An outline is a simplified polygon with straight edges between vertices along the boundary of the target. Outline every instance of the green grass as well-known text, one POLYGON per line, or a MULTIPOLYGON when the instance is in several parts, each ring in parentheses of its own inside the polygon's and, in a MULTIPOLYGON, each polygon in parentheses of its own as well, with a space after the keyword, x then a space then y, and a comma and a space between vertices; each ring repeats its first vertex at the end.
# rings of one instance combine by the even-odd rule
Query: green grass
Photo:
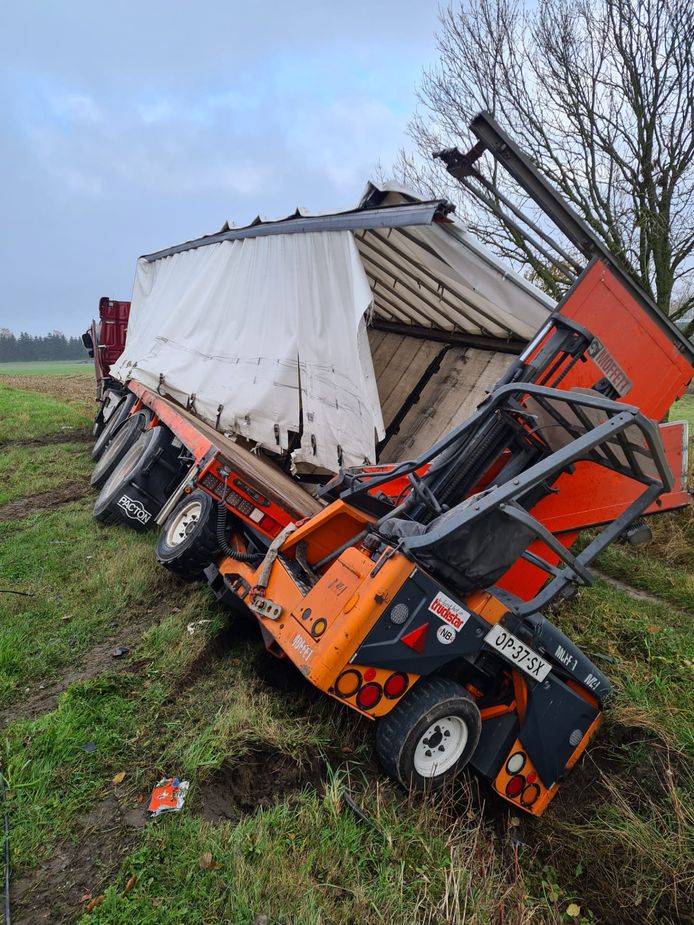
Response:
POLYGON ((40 361, 10 362, 0 363, 0 375, 19 376, 70 376, 81 375, 94 377, 94 366, 91 360, 86 359, 82 361, 40 361))
POLYGON ((80 925, 127 925, 136 909, 140 925, 163 925, 184 920, 194 925, 215 925, 220 922, 251 923, 264 913, 270 922, 309 925, 346 925, 357 922, 460 922, 463 908, 472 911, 469 922, 491 922, 519 904, 538 921, 549 921, 553 903, 529 897, 505 853, 490 853, 482 846, 493 839, 491 829, 479 824, 448 831, 433 804, 417 811, 390 793, 367 796, 364 808, 377 820, 378 830, 371 829, 355 818, 340 800, 341 778, 337 775, 323 793, 310 790, 235 824, 224 823, 212 826, 196 818, 165 819, 148 829, 138 850, 133 853, 117 882, 107 889, 104 903, 91 915, 84 916, 80 925), (133 890, 126 898, 122 890, 130 876, 138 878, 133 890), (213 866, 201 869, 200 860, 210 854, 213 866))
POLYGON ((5 387, 0 384, 0 442, 12 440, 17 441, 35 438, 57 433, 63 433, 68 437, 71 431, 84 430, 90 423, 89 417, 82 411, 68 403, 54 397, 37 392, 5 387))
MULTIPOLYGON (((254 630, 232 621, 202 586, 181 584, 154 563, 154 536, 96 524, 87 499, 0 525, 0 588, 27 591, 32 597, 0 595, 0 703, 10 711, 62 679, 67 690, 28 719, 10 719, 1 755, 8 775, 14 878, 18 883, 59 850, 69 853, 82 842, 112 855, 111 865, 90 868, 88 890, 105 898, 79 925, 251 923, 263 913, 273 925, 372 923, 564 925, 569 922, 667 925, 685 922, 694 897, 694 787, 689 770, 694 754, 694 649, 690 609, 694 563, 694 516, 682 511, 654 520, 655 544, 642 550, 616 546, 600 559, 603 570, 656 594, 664 603, 644 602, 600 582, 556 614, 557 623, 600 665, 616 686, 605 728, 541 821, 516 814, 471 776, 454 791, 414 800, 386 780, 373 762, 373 726, 316 692, 288 667, 274 664, 254 630), (177 774, 192 782, 184 811, 123 837, 123 815, 141 814, 157 779, 177 774), (375 830, 356 817, 339 797, 344 785, 369 814, 375 830), (122 643, 133 649, 125 661, 111 660, 110 647, 122 643), (233 819, 216 819, 213 804, 227 800, 233 819), (93 807, 112 814, 93 832, 93 807), (79 674, 102 651, 92 677, 79 674), (579 917, 567 916, 570 902, 582 907, 579 917), (234 795, 241 779, 247 805, 234 795), (119 771, 127 772, 122 785, 111 782, 119 771), (210 853, 213 865, 199 862, 210 853)), ((0 483, 7 499, 61 486, 60 479, 86 478, 88 446, 7 447, 0 483)), ((0 426, 17 439, 73 426, 75 410, 68 401, 0 386, 0 426)))
POLYGON ((670 421, 684 420, 688 421, 690 429, 690 440, 694 441, 694 394, 688 394, 673 405, 669 418, 670 421))
POLYGON ((0 456, 0 506, 18 498, 36 495, 43 492, 52 491, 69 481, 78 481, 84 484, 89 478, 93 466, 89 453, 89 445, 84 443, 60 443, 46 446, 12 446, 5 448, 0 456))
POLYGON ((616 715, 638 709, 671 737, 673 742, 694 754, 694 686, 694 626, 690 617, 683 613, 676 613, 666 605, 636 599, 616 588, 599 581, 593 589, 581 592, 576 601, 556 614, 556 622, 609 676, 615 687, 614 710, 616 715))
POLYGON ((151 549, 151 538, 132 535, 124 542, 125 529, 105 530, 91 516, 91 502, 87 499, 52 513, 38 513, 25 519, 0 522, 0 587, 28 593, 29 597, 10 594, 0 596, 2 631, 0 638, 0 704, 16 699, 26 687, 39 679, 46 681, 101 639, 112 622, 122 623, 150 607, 166 578, 156 566, 151 549))

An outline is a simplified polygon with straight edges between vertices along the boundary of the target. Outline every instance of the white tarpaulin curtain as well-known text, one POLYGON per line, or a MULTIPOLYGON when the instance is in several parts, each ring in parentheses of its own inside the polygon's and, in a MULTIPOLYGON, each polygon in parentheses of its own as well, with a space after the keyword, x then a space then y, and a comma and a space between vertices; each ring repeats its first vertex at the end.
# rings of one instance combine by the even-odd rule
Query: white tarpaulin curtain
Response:
POLYGON ((383 423, 364 319, 373 297, 351 232, 337 231, 247 238, 200 247, 149 262, 143 258, 138 261, 125 351, 112 373, 122 381, 133 378, 191 408, 198 416, 225 432, 239 434, 275 452, 288 449, 289 430, 298 432, 303 416, 303 437, 294 459, 335 471, 339 465, 351 466, 375 461, 375 441, 383 436, 383 423))

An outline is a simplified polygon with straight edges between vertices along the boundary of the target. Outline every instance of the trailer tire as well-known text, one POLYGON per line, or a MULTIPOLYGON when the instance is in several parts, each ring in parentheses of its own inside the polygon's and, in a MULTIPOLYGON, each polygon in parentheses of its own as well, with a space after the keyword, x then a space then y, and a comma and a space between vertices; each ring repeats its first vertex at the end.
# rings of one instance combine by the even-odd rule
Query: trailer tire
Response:
POLYGON ((102 432, 106 422, 105 422, 103 414, 103 404, 100 404, 99 409, 95 417, 93 426, 92 431, 92 435, 94 438, 96 440, 102 432))
POLYGON ((213 498, 201 489, 196 489, 181 500, 162 527, 157 541, 156 552, 157 561, 172 572, 188 582, 204 578, 204 569, 217 558, 221 551, 217 533, 218 504, 213 498))
POLYGON ((457 776, 470 760, 477 746, 482 725, 479 711, 471 696, 463 686, 447 678, 431 677, 417 683, 392 710, 378 721, 376 732, 376 752, 383 769, 405 787, 420 791, 436 789, 457 776))
POLYGON ((106 448, 97 462, 90 479, 90 483, 92 487, 99 489, 104 485, 115 468, 127 451, 135 442, 151 420, 150 412, 140 411, 126 418, 114 433, 106 448))
POLYGON ((136 399, 135 395, 130 394, 123 397, 116 407, 101 431, 91 452, 91 458, 95 461, 99 460, 119 426, 125 421, 135 403, 136 399))
POLYGON ((152 523, 152 513, 141 510, 142 504, 133 506, 132 510, 127 511, 119 502, 128 488, 135 482, 142 471, 150 462, 168 436, 163 427, 155 427, 141 433, 120 460, 103 486, 94 504, 93 514, 96 519, 106 524, 128 524, 129 520, 138 522, 140 530, 152 523))
POLYGON ((95 440, 96 440, 108 422, 111 415, 115 409, 110 407, 110 402, 111 396, 123 397, 124 392, 109 387, 104 393, 102 397, 99 401, 99 408, 94 420, 94 424, 92 430, 92 434, 95 440))

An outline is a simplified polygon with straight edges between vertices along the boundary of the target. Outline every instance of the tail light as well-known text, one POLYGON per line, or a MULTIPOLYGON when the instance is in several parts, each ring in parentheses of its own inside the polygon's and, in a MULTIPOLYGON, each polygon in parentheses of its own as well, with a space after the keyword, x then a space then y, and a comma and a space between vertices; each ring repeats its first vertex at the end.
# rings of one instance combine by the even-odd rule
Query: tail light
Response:
POLYGON ((409 682, 408 676, 400 671, 389 676, 384 683, 383 691, 387 699, 396 699, 402 696, 407 689, 409 682))
POLYGON ((335 685, 335 689, 337 694, 342 697, 351 697, 358 691, 362 683, 362 678, 360 673, 353 669, 347 669, 340 674, 336 680, 335 685))
POLYGON ((519 751, 511 755, 506 764, 506 772, 511 776, 519 774, 525 765, 526 761, 526 755, 522 752, 519 751))
POLYGON ((520 801, 522 806, 529 807, 533 805, 540 796, 541 790, 537 784, 533 783, 530 783, 523 789, 520 801))
POLYGON ((526 779, 521 775, 516 775, 509 780, 506 786, 506 796, 512 799, 516 799, 524 789, 526 785, 526 779))
POLYGON ((369 682, 362 687, 357 694, 356 701, 360 709, 367 710, 371 709, 376 706, 381 699, 382 695, 382 689, 380 685, 374 682, 369 682))

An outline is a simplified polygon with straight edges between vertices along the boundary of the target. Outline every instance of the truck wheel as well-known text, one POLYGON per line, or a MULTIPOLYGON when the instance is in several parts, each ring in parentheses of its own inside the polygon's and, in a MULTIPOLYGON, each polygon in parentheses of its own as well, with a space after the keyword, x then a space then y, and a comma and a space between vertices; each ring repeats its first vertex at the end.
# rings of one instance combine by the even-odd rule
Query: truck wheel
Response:
POLYGON ((95 439, 99 436, 109 419, 115 409, 113 406, 118 398, 123 396, 123 392, 117 392, 113 389, 107 389, 99 403, 99 409, 95 417, 92 433, 95 439))
POLYGON ((96 519, 107 524, 121 523, 126 524, 130 521, 140 529, 147 527, 152 519, 152 513, 145 510, 141 502, 136 501, 125 507, 120 503, 124 496, 128 497, 128 490, 137 479, 142 471, 150 462, 167 436, 163 427, 156 427, 144 431, 126 452, 107 479, 94 505, 93 514, 96 519))
POLYGON ((217 528, 218 505, 210 495, 200 489, 196 489, 179 503, 162 527, 156 547, 156 555, 158 562, 185 580, 196 580, 203 577, 203 570, 216 559, 220 551, 216 528, 217 528))
POLYGON ((91 458, 96 461, 100 458, 119 426, 128 416, 137 398, 133 394, 129 394, 120 401, 109 418, 99 435, 91 452, 91 458))
POLYGON ((101 404, 95 418, 92 430, 92 434, 95 439, 98 438, 103 429, 105 425, 105 422, 103 414, 103 405, 101 404))
POLYGON ((93 487, 101 489, 115 468, 127 451, 139 437, 151 419, 149 413, 141 411, 128 417, 118 428, 95 466, 90 479, 90 483, 93 487))
POLYGON ((470 760, 477 746, 481 731, 481 717, 476 704, 462 685, 445 678, 433 677, 421 681, 387 714, 378 721, 376 733, 376 749, 379 760, 385 771, 404 786, 418 790, 432 790, 455 778, 470 760))

